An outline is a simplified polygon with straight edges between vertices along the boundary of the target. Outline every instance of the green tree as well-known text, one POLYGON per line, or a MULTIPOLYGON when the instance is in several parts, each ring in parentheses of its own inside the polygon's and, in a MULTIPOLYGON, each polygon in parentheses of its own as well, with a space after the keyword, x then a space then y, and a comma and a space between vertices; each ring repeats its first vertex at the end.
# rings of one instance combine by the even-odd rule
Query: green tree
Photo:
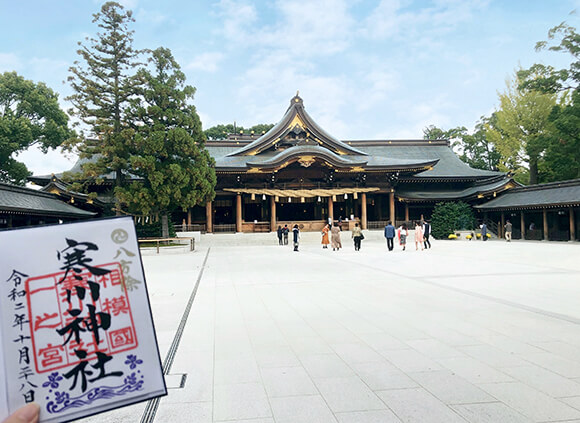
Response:
POLYGON ((495 113, 496 120, 485 125, 487 138, 491 141, 501 156, 499 166, 500 170, 505 171, 513 170, 520 181, 535 184, 539 183, 540 170, 544 164, 543 156, 552 133, 548 118, 557 100, 557 95, 519 87, 520 79, 516 76, 515 81, 508 81, 506 91, 499 95, 500 103, 499 109, 495 113), (527 180, 522 180, 522 175, 529 175, 527 180))
POLYGON ((472 230, 475 226, 475 219, 472 208, 467 204, 459 201, 457 202, 443 202, 437 203, 433 211, 431 219, 432 233, 435 238, 446 238, 457 230, 472 230))
POLYGON ((258 124, 253 126, 248 129, 248 132, 252 133, 252 132, 256 135, 261 135, 269 131, 274 125, 275 124, 258 124))
POLYGON ((15 72, 6 72, 0 75, 0 181, 21 185, 25 184, 27 177, 31 175, 24 163, 15 160, 16 155, 34 145, 38 145, 44 153, 59 146, 74 134, 68 127, 68 116, 59 106, 57 94, 41 82, 35 83, 20 76, 15 72))
POLYGON ((549 120, 553 126, 553 132, 545 153, 547 180, 552 181, 580 178, 580 134, 578 130, 580 123, 580 35, 573 26, 562 23, 548 31, 548 41, 541 41, 536 44, 536 50, 546 50, 567 53, 573 58, 568 69, 556 69, 550 65, 536 64, 528 69, 519 71, 520 85, 521 89, 532 89, 551 94, 560 94, 562 101, 551 110, 549 120))
POLYGON ((138 80, 135 76, 140 51, 133 48, 133 31, 128 28, 134 21, 131 11, 127 11, 117 2, 108 2, 103 4, 99 13, 94 14, 93 22, 101 29, 96 38, 86 38, 87 46, 79 42, 80 48, 77 52, 82 61, 76 61, 70 69, 71 74, 68 79, 74 92, 68 99, 74 105, 70 112, 81 120, 86 126, 88 134, 81 133, 81 137, 75 140, 73 145, 78 149, 81 158, 90 159, 83 167, 83 172, 78 179, 100 182, 103 175, 113 172, 117 187, 124 186, 129 167, 129 153, 127 146, 131 133, 128 129, 126 109, 130 100, 136 95, 138 80))
POLYGON ((152 69, 139 69, 138 76, 142 83, 138 98, 132 102, 131 113, 131 123, 134 136, 129 137, 130 142, 127 147, 131 172, 140 179, 115 190, 122 206, 128 207, 129 211, 144 214, 160 214, 162 218, 163 237, 168 237, 168 213, 179 207, 185 210, 196 205, 204 204, 214 198, 216 179, 213 160, 204 146, 205 138, 201 128, 201 122, 194 106, 188 103, 194 96, 195 88, 185 84, 185 76, 168 48, 159 48, 152 52, 149 61, 152 69))
POLYGON ((430 140, 449 140, 452 147, 454 147, 457 142, 461 140, 462 136, 467 133, 467 129, 463 126, 449 129, 450 130, 444 130, 433 125, 429 125, 429 126, 423 129, 423 139, 430 140))
POLYGON ((549 65, 539 64, 535 64, 528 69, 519 71, 518 75, 520 82, 520 88, 524 89, 541 91, 547 93, 552 93, 578 89, 580 82, 580 35, 573 26, 569 26, 564 22, 548 30, 548 41, 541 41, 536 44, 536 50, 539 51, 547 49, 550 51, 569 53, 573 59, 568 69, 561 69, 557 70, 553 67, 549 65))
POLYGON ((549 181, 556 181, 580 178, 580 90, 574 90, 571 96, 571 102, 566 105, 559 105, 555 106, 550 115, 549 119, 555 129, 553 136, 551 138, 545 154, 545 159, 547 170, 549 174, 549 181))
POLYGON ((460 158, 472 168, 487 170, 497 170, 500 162, 500 155, 493 144, 488 140, 486 129, 486 125, 493 127, 496 119, 495 113, 489 118, 485 117, 481 117, 480 121, 476 124, 473 134, 466 133, 462 134, 459 145, 461 153, 460 158))
POLYGON ((487 138, 484 125, 490 119, 482 117, 480 122, 477 123, 473 134, 469 134, 468 129, 462 126, 445 130, 432 125, 423 129, 423 139, 438 140, 444 139, 449 141, 452 148, 459 152, 459 158, 470 166, 478 169, 493 170, 497 169, 499 161, 499 154, 487 138))
POLYGON ((242 127, 237 127, 233 124, 229 124, 225 125, 219 124, 205 130, 204 133, 208 140, 221 140, 227 138, 227 135, 243 129, 242 127))
POLYGON ((259 136, 268 131, 275 125, 273 124, 258 124, 253 126, 248 129, 234 124, 219 124, 205 130, 204 133, 208 140, 221 140, 227 138, 228 134, 237 134, 241 133, 248 134, 252 134, 259 136))

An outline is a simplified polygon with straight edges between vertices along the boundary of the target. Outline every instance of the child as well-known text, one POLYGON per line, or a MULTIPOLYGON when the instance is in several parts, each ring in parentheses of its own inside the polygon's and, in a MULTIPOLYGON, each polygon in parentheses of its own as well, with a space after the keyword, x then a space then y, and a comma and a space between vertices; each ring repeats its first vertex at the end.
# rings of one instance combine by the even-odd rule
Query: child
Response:
POLYGON ((401 227, 400 228, 400 244, 403 248, 402 249, 404 252, 406 245, 406 239, 408 235, 408 231, 406 223, 403 223, 401 227))

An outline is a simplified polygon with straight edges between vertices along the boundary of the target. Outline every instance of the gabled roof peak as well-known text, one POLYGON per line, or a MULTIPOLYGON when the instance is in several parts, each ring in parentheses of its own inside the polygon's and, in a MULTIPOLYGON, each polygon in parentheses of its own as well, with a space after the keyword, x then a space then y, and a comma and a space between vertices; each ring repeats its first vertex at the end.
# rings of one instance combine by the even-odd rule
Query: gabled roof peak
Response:
POLYGON ((299 92, 298 90, 296 94, 290 101, 290 107, 297 105, 299 105, 303 107, 303 99, 299 96, 299 92))
POLYGON ((337 154, 344 155, 366 155, 366 153, 356 149, 330 135, 319 126, 305 111, 302 98, 297 94, 290 100, 290 105, 285 114, 279 122, 265 134, 251 143, 229 154, 229 156, 252 155, 258 154, 270 148, 277 148, 284 143, 284 141, 290 139, 290 145, 299 144, 302 142, 308 142, 325 147, 337 154))

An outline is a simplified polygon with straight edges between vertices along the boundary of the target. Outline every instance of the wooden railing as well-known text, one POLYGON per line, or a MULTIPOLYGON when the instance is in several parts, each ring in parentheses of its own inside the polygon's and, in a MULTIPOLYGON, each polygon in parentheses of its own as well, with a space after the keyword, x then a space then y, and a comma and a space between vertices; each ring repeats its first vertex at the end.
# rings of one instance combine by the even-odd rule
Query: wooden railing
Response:
POLYGON ((206 224, 189 224, 191 225, 183 224, 175 224, 174 227, 176 231, 181 232, 197 232, 206 233, 206 224))
POLYGON ((387 225, 388 221, 384 220, 385 221, 382 220, 378 221, 368 221, 367 224, 367 229, 371 230, 376 229, 385 229, 383 228, 387 225))
POLYGON ((213 232, 216 233, 235 233, 236 231, 236 225, 234 224, 217 224, 213 225, 213 232))
POLYGON ((159 255, 160 248, 160 244, 164 242, 178 241, 182 241, 186 240, 188 243, 182 245, 189 245, 190 251, 194 251, 195 247, 195 238, 191 237, 182 237, 178 238, 142 238, 138 240, 139 244, 148 243, 156 243, 156 251, 159 255))

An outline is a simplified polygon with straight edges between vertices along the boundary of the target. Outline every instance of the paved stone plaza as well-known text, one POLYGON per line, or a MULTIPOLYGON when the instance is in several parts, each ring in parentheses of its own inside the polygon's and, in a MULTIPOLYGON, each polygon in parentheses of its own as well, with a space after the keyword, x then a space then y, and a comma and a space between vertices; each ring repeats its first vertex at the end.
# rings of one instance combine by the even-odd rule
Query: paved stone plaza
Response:
POLYGON ((205 235, 194 252, 163 251, 159 256, 146 251, 143 258, 161 353, 168 375, 169 395, 152 404, 143 403, 84 420, 89 422, 214 422, 275 423, 504 422, 580 422, 580 247, 579 243, 434 241, 432 250, 416 251, 411 242, 407 250, 388 253, 380 232, 371 232, 358 252, 354 251, 349 237, 342 251, 322 250, 317 234, 304 234, 298 254, 289 246, 278 246, 274 236, 205 235), (189 300, 193 299, 187 321, 182 319, 189 300))

